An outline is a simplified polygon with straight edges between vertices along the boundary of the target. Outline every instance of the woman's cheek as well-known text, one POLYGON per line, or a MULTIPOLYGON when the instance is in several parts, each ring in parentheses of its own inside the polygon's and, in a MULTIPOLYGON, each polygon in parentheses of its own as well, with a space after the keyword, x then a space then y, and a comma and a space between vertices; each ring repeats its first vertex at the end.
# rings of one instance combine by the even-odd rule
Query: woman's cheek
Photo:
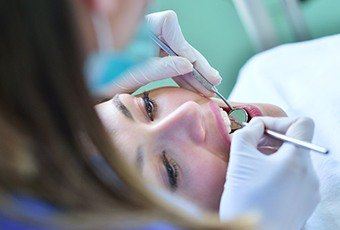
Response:
POLYGON ((191 194, 192 198, 200 203, 199 205, 210 209, 217 210, 219 206, 219 202, 222 194, 225 181, 226 174, 227 168, 227 164, 215 156, 210 154, 205 156, 201 156, 196 159, 191 159, 190 175, 192 184, 191 189, 191 194))

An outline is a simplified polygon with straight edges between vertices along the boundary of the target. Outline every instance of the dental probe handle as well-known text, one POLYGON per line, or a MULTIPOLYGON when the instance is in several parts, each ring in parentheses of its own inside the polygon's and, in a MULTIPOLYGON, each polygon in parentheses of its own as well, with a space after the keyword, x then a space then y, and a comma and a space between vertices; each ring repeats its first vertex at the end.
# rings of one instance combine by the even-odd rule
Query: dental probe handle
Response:
MULTIPOLYGON (((301 147, 308 149, 313 150, 320 153, 327 154, 328 152, 329 151, 325 148, 308 142, 299 140, 295 138, 287 136, 283 134, 267 129, 265 129, 265 133, 270 136, 272 137, 280 140, 289 142, 301 147)), ((248 123, 244 122, 243 121, 242 126, 246 126, 247 124, 248 123)))
MULTIPOLYGON (((233 108, 224 97, 221 93, 219 93, 217 88, 211 83, 198 71, 194 68, 193 70, 193 74, 194 78, 208 90, 213 92, 225 102, 230 108, 230 109, 234 109, 233 108)), ((150 33, 150 38, 164 51, 169 55, 172 56, 178 56, 176 52, 175 52, 164 42, 155 35, 156 34, 150 33)))
POLYGON ((234 109, 228 102, 226 98, 218 91, 218 89, 214 86, 213 88, 212 86, 212 90, 215 94, 216 93, 217 96, 221 98, 224 103, 232 110, 234 109))
POLYGON ((205 88, 213 92, 220 98, 221 98, 224 103, 232 110, 233 110, 233 108, 228 102, 226 98, 220 93, 216 87, 212 84, 201 74, 195 69, 193 70, 193 74, 196 80, 200 82, 205 88))
MULTIPOLYGON (((175 52, 164 42, 154 34, 152 33, 150 33, 150 38, 164 51, 169 55, 172 56, 180 56, 175 52)), ((211 83, 201 74, 194 68, 193 70, 193 74, 194 78, 204 86, 207 90, 211 91, 215 91, 217 90, 212 83, 211 83), (212 89, 214 88, 215 90, 212 89)))
POLYGON ((271 130, 266 129, 265 132, 268 135, 277 139, 289 142, 301 147, 325 154, 329 153, 328 152, 328 150, 326 148, 310 143, 293 138, 271 130))
POLYGON ((211 83, 201 74, 195 69, 193 71, 194 78, 199 82, 208 90, 213 92, 220 98, 221 98, 224 103, 232 110, 233 110, 233 107, 229 104, 227 100, 218 90, 215 86, 211 83))
POLYGON ((149 35, 150 38, 164 51, 169 55, 172 56, 180 56, 172 50, 167 44, 160 39, 154 34, 150 32, 149 35))

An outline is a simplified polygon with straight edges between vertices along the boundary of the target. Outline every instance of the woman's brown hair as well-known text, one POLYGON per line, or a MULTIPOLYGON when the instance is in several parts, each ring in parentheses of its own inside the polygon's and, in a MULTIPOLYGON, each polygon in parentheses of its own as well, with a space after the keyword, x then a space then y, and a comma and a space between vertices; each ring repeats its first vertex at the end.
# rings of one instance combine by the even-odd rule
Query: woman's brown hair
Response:
MULTIPOLYGON (((109 227, 113 224, 117 225, 125 217, 165 218, 181 226, 191 228, 206 228, 247 227, 249 222, 241 223, 220 224, 215 217, 199 220, 180 212, 175 212, 167 204, 149 192, 135 174, 119 156, 93 109, 94 101, 87 90, 82 71, 84 60, 81 44, 76 36, 77 28, 72 15, 72 8, 67 0, 37 0, 33 1, 21 0, 0 0, 0 154, 0 212, 10 215, 16 214, 16 210, 11 201, 12 195, 23 195, 37 198, 56 207, 59 214, 50 219, 55 224, 74 224, 71 226, 84 226, 88 228, 99 225, 109 227)), ((17 215, 36 224, 44 224, 40 220, 27 219, 24 215, 17 215)))

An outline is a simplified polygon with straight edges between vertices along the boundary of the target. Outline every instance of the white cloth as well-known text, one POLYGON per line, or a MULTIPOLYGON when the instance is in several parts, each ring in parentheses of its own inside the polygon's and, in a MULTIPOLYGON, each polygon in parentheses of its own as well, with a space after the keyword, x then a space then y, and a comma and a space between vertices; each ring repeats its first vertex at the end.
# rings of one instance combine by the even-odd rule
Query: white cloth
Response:
POLYGON ((255 56, 243 67, 235 87, 230 97, 231 101, 269 103, 277 105, 284 109, 289 116, 309 116, 315 121, 315 131, 313 142, 331 150, 327 156, 311 151, 312 162, 320 181, 321 201, 305 225, 305 229, 340 229, 340 115, 340 44, 340 34, 306 42, 283 45, 255 56))

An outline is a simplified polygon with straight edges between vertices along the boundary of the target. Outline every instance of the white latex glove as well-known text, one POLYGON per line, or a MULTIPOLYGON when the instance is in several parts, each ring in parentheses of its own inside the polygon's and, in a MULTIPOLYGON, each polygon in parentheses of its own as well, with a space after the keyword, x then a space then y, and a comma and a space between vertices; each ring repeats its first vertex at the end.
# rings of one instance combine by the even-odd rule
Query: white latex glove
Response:
POLYGON ((314 130, 314 124, 312 120, 308 118, 301 118, 297 119, 287 118, 272 118, 266 117, 252 119, 249 125, 235 132, 232 142, 226 180, 220 204, 220 216, 221 220, 229 220, 237 216, 255 211, 261 215, 261 220, 260 225, 261 229, 301 229, 308 218, 320 200, 318 179, 313 168, 310 157, 310 151, 286 142, 282 144, 278 151, 270 155, 265 155, 257 150, 257 145, 264 132, 264 126, 270 129, 283 133, 301 140, 311 141, 314 130))
POLYGON ((146 16, 146 19, 152 32, 157 36, 163 39, 180 57, 173 56, 159 57, 151 59, 141 66, 136 67, 125 74, 115 82, 112 88, 106 90, 106 94, 115 95, 113 94, 123 92, 130 93, 138 88, 151 82, 171 77, 180 86, 193 91, 202 93, 207 96, 213 96, 213 93, 205 89, 198 81, 193 78, 192 74, 193 66, 211 82, 215 85, 217 85, 221 82, 221 78, 217 70, 211 67, 206 59, 186 41, 183 35, 175 12, 169 10, 150 14, 146 16))

